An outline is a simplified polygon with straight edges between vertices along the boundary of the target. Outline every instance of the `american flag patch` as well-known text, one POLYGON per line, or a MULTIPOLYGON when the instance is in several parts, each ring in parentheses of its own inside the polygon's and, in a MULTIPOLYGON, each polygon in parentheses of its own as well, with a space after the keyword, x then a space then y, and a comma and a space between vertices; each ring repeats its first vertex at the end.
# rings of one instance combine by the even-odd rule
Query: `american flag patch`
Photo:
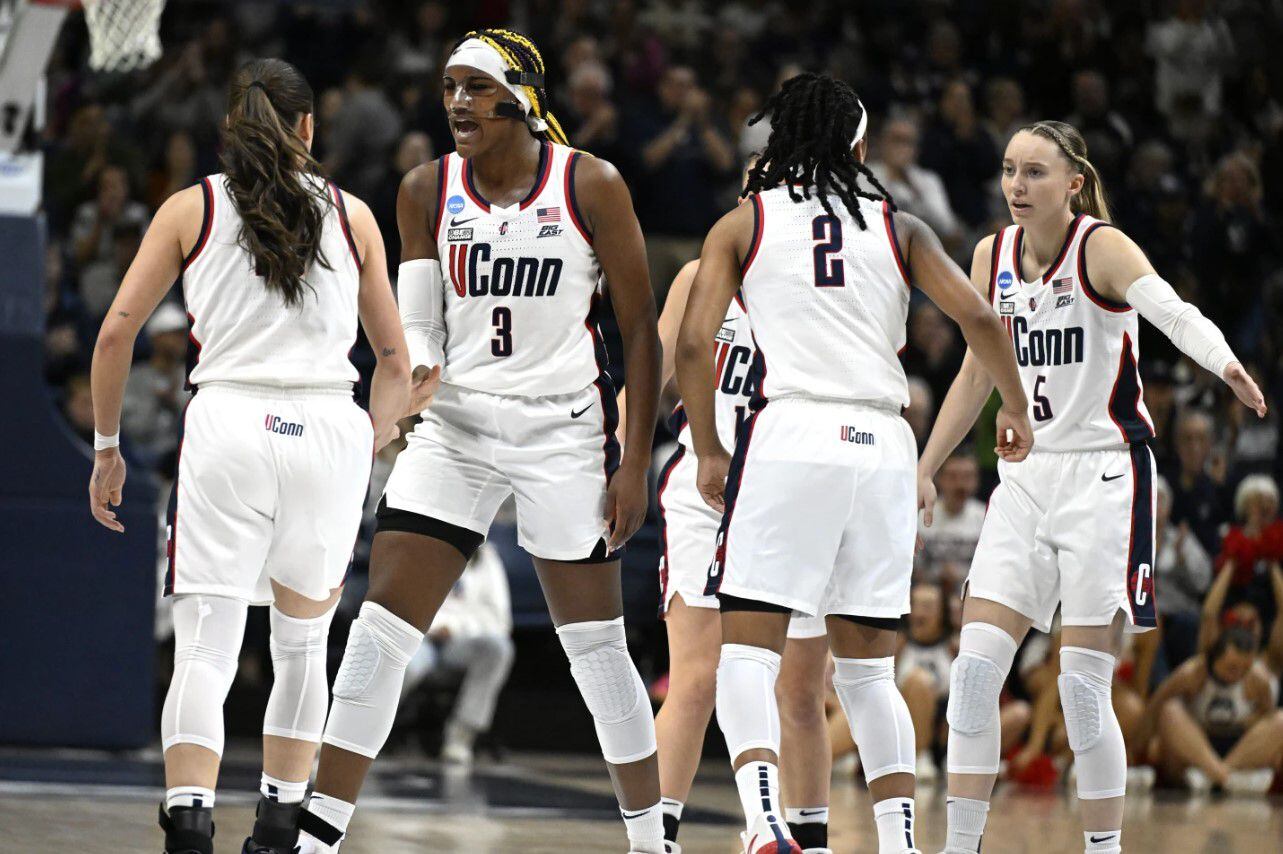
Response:
POLYGON ((1052 292, 1057 295, 1070 293, 1072 290, 1072 276, 1053 280, 1052 287, 1052 292))
POLYGON ((540 223, 551 223, 560 222, 561 215, 559 207, 550 207, 546 208, 537 208, 537 221, 540 223))

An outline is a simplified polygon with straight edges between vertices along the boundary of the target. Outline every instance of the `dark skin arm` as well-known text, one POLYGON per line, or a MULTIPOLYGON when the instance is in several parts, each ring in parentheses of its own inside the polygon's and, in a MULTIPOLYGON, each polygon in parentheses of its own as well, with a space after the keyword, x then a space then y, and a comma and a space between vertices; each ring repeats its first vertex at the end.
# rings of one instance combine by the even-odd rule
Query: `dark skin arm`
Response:
POLYGON ((656 420, 660 386, 661 352, 657 328, 657 310, 648 275, 644 241, 627 186, 615 168, 604 160, 582 156, 575 170, 575 190, 593 240, 593 247, 608 285, 623 343, 628 392, 629 418, 620 468, 615 473, 608 488, 605 516, 611 532, 609 546, 612 550, 622 546, 643 524, 648 502, 646 479, 650 461, 653 426, 656 420))
MULTIPOLYGON (((439 260, 438 249, 434 235, 438 188, 438 164, 434 161, 416 167, 406 174, 399 189, 396 208, 398 228, 402 245, 401 262, 419 259, 439 260)), ((411 400, 407 415, 419 414, 427 406, 440 384, 441 367, 412 366, 411 400)))
POLYGON ((730 301, 742 283, 741 260, 747 251, 753 228, 752 205, 744 204, 720 218, 706 238, 678 337, 676 357, 676 374, 698 461, 697 486, 705 502, 718 511, 724 511, 724 490, 731 457, 718 438, 715 417, 715 369, 712 342, 725 317, 730 301))

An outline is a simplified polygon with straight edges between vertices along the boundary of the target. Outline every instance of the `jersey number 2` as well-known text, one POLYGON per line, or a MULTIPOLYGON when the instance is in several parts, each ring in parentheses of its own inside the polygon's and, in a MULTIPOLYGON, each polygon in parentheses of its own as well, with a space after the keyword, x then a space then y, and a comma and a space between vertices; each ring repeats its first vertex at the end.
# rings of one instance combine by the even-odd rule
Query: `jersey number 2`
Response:
POLYGON ((839 257, 832 257, 842 250, 843 240, 841 222, 836 216, 826 214, 814 218, 812 225, 813 239, 820 242, 815 245, 813 251, 815 287, 841 287, 845 285, 843 260, 839 257))
POLYGON ((492 340, 492 354, 497 357, 506 357, 511 355, 513 351, 513 345, 511 332, 512 326, 511 309, 504 306, 498 306, 493 309, 492 316, 492 324, 495 329, 495 336, 492 340))

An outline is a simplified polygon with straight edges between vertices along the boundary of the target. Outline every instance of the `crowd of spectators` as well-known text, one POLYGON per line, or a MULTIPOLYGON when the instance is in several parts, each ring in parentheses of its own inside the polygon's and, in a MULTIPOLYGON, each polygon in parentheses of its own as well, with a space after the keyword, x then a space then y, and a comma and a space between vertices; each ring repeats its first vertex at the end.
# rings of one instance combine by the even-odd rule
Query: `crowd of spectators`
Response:
MULTIPOLYGON (((1164 631, 1137 695, 1144 701, 1165 676, 1212 647, 1196 642, 1213 582, 1223 580, 1219 603, 1233 625, 1255 623, 1258 649, 1274 625, 1283 537, 1278 511, 1280 371, 1283 337, 1283 67, 1268 58, 1283 33, 1275 4, 1231 0, 1166 0, 1116 5, 1105 0, 842 2, 650 0, 497 0, 474 4, 387 0, 363 3, 191 2, 171 5, 164 18, 165 55, 153 69, 123 81, 86 74, 84 32, 68 25, 49 73, 47 125, 40 143, 46 155, 48 378, 74 427, 85 436, 92 427, 86 371, 95 331, 152 213, 168 195, 217 169, 218 135, 230 73, 250 56, 278 55, 298 65, 316 90, 316 154, 337 183, 369 201, 382 225, 391 260, 399 253, 393 203, 404 171, 453 148, 440 101, 439 71, 453 40, 473 26, 508 26, 528 33, 543 50, 554 108, 574 144, 615 163, 628 181, 646 238, 653 287, 661 303, 674 273, 697 252, 708 227, 735 202, 745 157, 763 146, 769 128, 749 121, 781 80, 803 69, 826 71, 853 84, 870 113, 870 166, 900 206, 928 221, 964 268, 978 239, 1010 222, 997 182, 1001 153, 1013 132, 1031 119, 1065 119, 1080 128, 1111 196, 1117 224, 1143 246, 1159 272, 1217 323, 1264 390, 1271 413, 1262 421, 1142 323, 1144 395, 1159 432, 1153 446, 1161 475, 1155 572, 1164 631)), ((984 515, 983 500, 996 481, 991 417, 984 415, 969 445, 940 474, 941 503, 917 561, 915 602, 936 603, 956 631, 959 592, 984 515)), ((157 314, 138 350, 123 429, 136 460, 172 477, 173 424, 182 405, 177 308, 157 314)), ((914 399, 906 415, 922 443, 965 348, 956 328, 927 300, 914 296, 905 361, 914 399)), ((1054 656, 1032 656, 1028 684, 1054 656)))

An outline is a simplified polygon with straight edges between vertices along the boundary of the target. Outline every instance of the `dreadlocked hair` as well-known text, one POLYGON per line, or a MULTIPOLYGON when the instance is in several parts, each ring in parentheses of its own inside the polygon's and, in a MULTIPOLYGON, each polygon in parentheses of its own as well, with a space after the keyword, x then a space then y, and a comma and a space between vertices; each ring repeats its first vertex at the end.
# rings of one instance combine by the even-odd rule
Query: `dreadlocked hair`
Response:
POLYGON ((852 154, 852 141, 863 114, 862 105, 850 86, 829 76, 807 72, 788 79, 777 92, 768 99, 762 110, 748 121, 751 126, 769 115, 771 131, 764 151, 749 172, 741 198, 784 184, 793 202, 799 202, 816 196, 827 213, 835 215, 828 196, 837 195, 861 229, 868 228, 859 207, 858 198, 887 202, 894 211, 895 205, 889 193, 866 166, 852 154), (864 176, 878 193, 860 189, 858 179, 864 176))
MULTIPOLYGON (((513 70, 529 73, 546 74, 545 64, 541 54, 534 42, 524 35, 510 30, 494 28, 486 28, 468 32, 452 46, 451 53, 468 39, 478 39, 496 50, 513 70)), ((531 131, 536 137, 555 144, 569 145, 568 137, 549 108, 549 100, 545 87, 524 86, 531 103, 531 113, 548 124, 545 131, 531 131)))

